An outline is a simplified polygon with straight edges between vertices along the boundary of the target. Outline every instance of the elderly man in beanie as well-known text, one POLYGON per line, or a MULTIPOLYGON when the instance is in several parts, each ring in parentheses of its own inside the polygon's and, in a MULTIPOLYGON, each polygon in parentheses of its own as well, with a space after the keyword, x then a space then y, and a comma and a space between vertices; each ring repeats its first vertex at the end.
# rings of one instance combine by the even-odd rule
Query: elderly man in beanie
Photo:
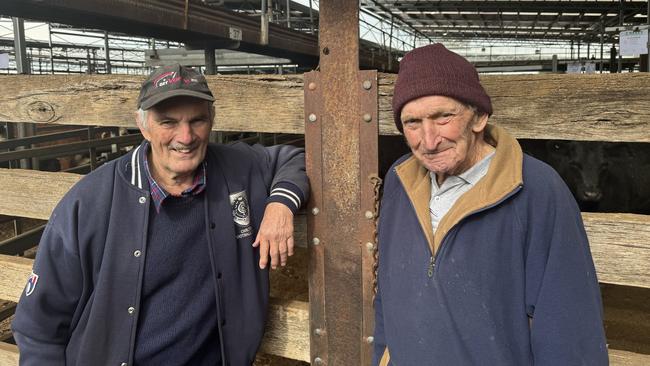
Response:
POLYGON ((251 365, 262 337, 267 311, 269 288, 267 263, 274 267, 284 265, 293 248, 293 215, 307 199, 308 189, 303 150, 288 146, 213 145, 208 142, 214 117, 213 96, 204 77, 195 70, 176 65, 155 69, 143 84, 138 101, 137 123, 146 140, 128 154, 103 166, 79 181, 66 195, 54 210, 42 237, 32 273, 17 309, 13 330, 20 352, 20 365, 251 365))
POLYGON ((515 139, 499 127, 487 123, 493 111, 490 99, 481 85, 476 70, 468 61, 438 43, 413 50, 402 59, 394 91, 393 108, 396 127, 403 133, 412 152, 396 161, 386 176, 379 225, 378 287, 375 302, 376 315, 373 365, 419 366, 424 365, 536 365, 608 365, 608 360, 603 327, 601 299, 593 263, 579 210, 570 192, 557 174, 547 165, 524 154, 515 139))

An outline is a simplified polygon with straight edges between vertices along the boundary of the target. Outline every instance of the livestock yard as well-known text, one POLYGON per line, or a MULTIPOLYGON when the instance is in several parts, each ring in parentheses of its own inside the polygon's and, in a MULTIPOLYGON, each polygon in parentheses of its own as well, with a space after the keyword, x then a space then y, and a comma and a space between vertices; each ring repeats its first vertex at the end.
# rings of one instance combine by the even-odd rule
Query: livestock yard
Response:
POLYGON ((375 268, 382 179, 395 159, 409 151, 395 124, 391 105, 400 60, 411 49, 439 41, 474 64, 495 110, 488 123, 501 127, 518 139, 524 151, 552 166, 564 179, 580 208, 601 291, 610 364, 615 366, 650 365, 650 85, 648 1, 523 1, 253 0, 0 0, 0 283, 0 366, 18 365, 20 354, 9 325, 31 272, 40 239, 56 204, 82 176, 133 150, 143 139, 133 117, 142 81, 155 66, 177 62, 201 70, 214 94, 216 115, 209 141, 214 143, 287 144, 306 148, 306 171, 312 189, 309 203, 294 216, 295 253, 285 266, 270 271, 270 298, 266 330, 254 365, 370 365, 373 349, 375 268))

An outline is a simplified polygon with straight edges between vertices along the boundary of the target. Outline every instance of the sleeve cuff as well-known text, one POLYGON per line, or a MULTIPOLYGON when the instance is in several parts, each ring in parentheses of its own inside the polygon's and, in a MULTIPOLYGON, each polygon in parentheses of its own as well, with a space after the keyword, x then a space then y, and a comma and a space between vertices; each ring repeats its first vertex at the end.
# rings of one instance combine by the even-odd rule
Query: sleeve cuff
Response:
POLYGON ((269 196, 267 200, 267 204, 273 202, 278 202, 283 204, 287 206, 294 214, 303 206, 304 202, 304 195, 298 187, 292 183, 286 182, 279 182, 272 188, 269 196))

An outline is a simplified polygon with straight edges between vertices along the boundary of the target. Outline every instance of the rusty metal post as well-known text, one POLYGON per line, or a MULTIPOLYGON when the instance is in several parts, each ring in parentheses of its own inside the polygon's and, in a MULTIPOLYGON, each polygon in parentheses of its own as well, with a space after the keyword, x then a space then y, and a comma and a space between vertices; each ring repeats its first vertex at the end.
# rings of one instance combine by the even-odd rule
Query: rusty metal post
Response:
POLYGON ((305 112, 305 133, 307 157, 307 168, 312 188, 312 196, 308 213, 308 235, 310 246, 310 341, 311 362, 315 365, 369 365, 371 356, 373 320, 372 297, 372 251, 370 247, 374 245, 374 187, 371 178, 377 174, 377 146, 378 142, 377 107, 377 71, 359 71, 359 14, 358 1, 335 0, 320 3, 320 71, 304 74, 305 112))

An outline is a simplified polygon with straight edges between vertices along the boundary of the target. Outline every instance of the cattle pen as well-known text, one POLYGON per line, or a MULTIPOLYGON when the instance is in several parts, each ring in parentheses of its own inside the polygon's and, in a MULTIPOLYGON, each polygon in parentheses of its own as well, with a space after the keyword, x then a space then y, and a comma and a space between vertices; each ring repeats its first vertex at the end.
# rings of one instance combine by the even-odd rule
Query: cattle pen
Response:
MULTIPOLYGON (((291 265, 309 278, 286 276, 282 281, 296 281, 295 287, 308 289, 308 295, 290 297, 276 291, 272 295, 268 326, 261 352, 318 365, 369 365, 372 343, 372 265, 375 246, 376 188, 379 160, 379 135, 398 135, 393 122, 391 100, 395 74, 358 69, 358 11, 356 2, 340 1, 321 3, 320 69, 302 75, 206 76, 217 101, 214 130, 304 134, 308 173, 313 191, 308 208, 295 218, 298 254, 291 265)), ((481 80, 493 102, 495 112, 489 122, 501 126, 517 138, 650 143, 650 73, 575 75, 556 74, 481 76, 481 80)), ((584 212, 583 218, 605 300, 605 323, 612 365, 650 365, 650 225, 650 215, 584 212)), ((14 75, 0 77, 0 84, 5 92, 0 95, 0 120, 22 123, 134 128, 133 111, 143 77, 118 75, 14 75)), ((73 173, 42 172, 19 169, 0 169, 0 185, 3 189, 0 215, 47 220, 56 203, 81 176, 73 173)), ((17 302, 31 270, 32 259, 0 254, 0 300, 17 302)), ((19 355, 16 346, 4 342, 0 344, 0 366, 17 366, 19 355)))

